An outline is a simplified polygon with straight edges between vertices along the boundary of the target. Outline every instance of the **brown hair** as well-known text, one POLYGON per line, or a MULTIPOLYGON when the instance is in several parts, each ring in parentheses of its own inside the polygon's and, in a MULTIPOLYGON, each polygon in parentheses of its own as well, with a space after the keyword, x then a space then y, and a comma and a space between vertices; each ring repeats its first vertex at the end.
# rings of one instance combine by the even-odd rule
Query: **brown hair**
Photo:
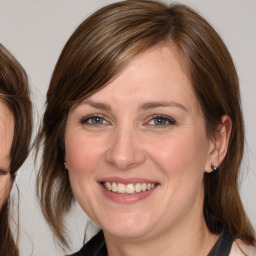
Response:
POLYGON ((63 165, 65 152, 64 143, 65 124, 70 107, 104 87, 120 73, 135 56, 160 43, 172 44, 176 46, 185 60, 190 78, 197 98, 205 117, 208 135, 212 135, 220 122, 222 115, 229 115, 233 125, 227 154, 218 171, 211 174, 205 174, 205 196, 204 211, 206 222, 210 231, 214 233, 220 233, 224 226, 228 227, 233 237, 241 239, 250 244, 255 242, 254 232, 250 223, 245 214, 238 191, 238 175, 244 147, 244 133, 243 120, 241 111, 238 79, 232 59, 225 45, 219 36, 206 20, 189 7, 179 4, 167 5, 158 1, 151 1, 129 0, 115 3, 104 7, 93 14, 78 27, 66 44, 54 69, 47 95, 46 108, 41 129, 37 139, 37 151, 42 145, 43 149, 42 162, 38 176, 38 194, 43 212, 54 233, 63 244, 68 246, 63 223, 63 216, 70 208, 73 197, 68 176, 63 165))
MULTIPOLYGON (((2 44, 0 44, 0 99, 4 101, 12 113, 15 121, 14 128, 14 135, 10 155, 11 156, 10 171, 11 177, 14 181, 16 173, 29 154, 29 147, 32 130, 32 105, 30 99, 30 95, 27 76, 25 71, 18 61, 12 56, 2 44)), ((18 249, 11 233, 9 222, 9 209, 10 201, 8 198, 0 211, 0 255, 10 256, 14 256, 18 255, 18 249)))

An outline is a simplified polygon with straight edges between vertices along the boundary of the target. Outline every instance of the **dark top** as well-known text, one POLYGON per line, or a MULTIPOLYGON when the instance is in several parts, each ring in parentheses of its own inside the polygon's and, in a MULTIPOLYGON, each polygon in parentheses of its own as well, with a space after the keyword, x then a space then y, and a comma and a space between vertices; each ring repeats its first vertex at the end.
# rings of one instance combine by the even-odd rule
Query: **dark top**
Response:
MULTIPOLYGON (((105 241, 104 236, 102 231, 101 230, 98 234, 91 238, 91 240, 86 243, 79 252, 75 253, 69 256, 107 256, 107 250, 105 241)), ((232 247, 233 239, 228 230, 226 228, 221 234, 219 238, 214 246, 208 255, 209 256, 228 256, 232 247)))
POLYGON ((230 252, 232 245, 234 239, 233 239, 228 230, 229 229, 224 229, 224 230, 221 234, 219 238, 212 249, 208 255, 209 256, 228 256, 230 252))
POLYGON ((93 237, 84 245, 80 251, 69 256, 107 256, 107 250, 105 241, 104 236, 102 230, 98 232, 98 234, 93 237))

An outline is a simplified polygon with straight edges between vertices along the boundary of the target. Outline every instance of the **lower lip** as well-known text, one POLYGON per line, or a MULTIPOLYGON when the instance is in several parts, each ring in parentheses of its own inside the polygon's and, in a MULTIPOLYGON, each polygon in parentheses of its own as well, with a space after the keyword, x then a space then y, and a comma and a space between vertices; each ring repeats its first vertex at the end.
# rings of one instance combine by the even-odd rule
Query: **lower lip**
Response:
POLYGON ((101 183, 99 183, 100 186, 105 196, 111 200, 115 202, 125 204, 129 204, 137 202, 145 199, 153 193, 158 186, 157 186, 150 190, 143 192, 136 193, 132 194, 121 194, 114 192, 108 190, 103 187, 101 183))

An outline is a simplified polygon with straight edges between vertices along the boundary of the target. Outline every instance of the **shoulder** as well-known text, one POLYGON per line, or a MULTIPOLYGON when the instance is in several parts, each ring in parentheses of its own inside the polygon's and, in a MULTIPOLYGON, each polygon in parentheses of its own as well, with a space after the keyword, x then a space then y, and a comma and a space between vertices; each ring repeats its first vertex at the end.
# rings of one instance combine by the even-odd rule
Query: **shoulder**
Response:
POLYGON ((245 244, 242 240, 238 239, 237 239, 233 242, 232 247, 230 252, 230 256, 245 256, 243 255, 250 256, 256 256, 256 247, 254 246, 249 245, 245 244))

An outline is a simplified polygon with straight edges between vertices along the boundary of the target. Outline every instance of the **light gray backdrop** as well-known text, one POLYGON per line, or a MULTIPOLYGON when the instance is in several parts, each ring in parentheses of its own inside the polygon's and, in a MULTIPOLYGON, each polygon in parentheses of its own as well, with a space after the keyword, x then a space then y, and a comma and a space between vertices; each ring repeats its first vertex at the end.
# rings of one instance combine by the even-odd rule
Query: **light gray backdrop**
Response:
MULTIPOLYGON (((27 71, 30 78, 36 110, 35 116, 36 120, 41 116, 46 93, 52 71, 62 48, 73 31, 87 16, 98 8, 114 1, 100 0, 0 0, 0 40, 18 59, 27 71)), ((241 189, 241 194, 245 207, 255 229, 256 227, 256 206, 255 202, 256 190, 256 101, 256 0, 186 0, 180 2, 188 4, 200 12, 215 28, 220 34, 229 48, 235 62, 240 79, 246 130, 246 154, 244 159, 241 189)), ((64 255, 54 242, 52 235, 42 216, 35 197, 35 169, 31 157, 22 168, 19 173, 17 180, 20 198, 19 210, 20 216, 20 246, 21 256, 35 255, 40 256, 51 256, 64 255)), ((71 237, 71 251, 78 250, 82 245, 84 227, 87 219, 78 206, 75 206, 67 220, 71 237)), ((16 199, 18 195, 17 189, 13 189, 12 197, 16 199)))

